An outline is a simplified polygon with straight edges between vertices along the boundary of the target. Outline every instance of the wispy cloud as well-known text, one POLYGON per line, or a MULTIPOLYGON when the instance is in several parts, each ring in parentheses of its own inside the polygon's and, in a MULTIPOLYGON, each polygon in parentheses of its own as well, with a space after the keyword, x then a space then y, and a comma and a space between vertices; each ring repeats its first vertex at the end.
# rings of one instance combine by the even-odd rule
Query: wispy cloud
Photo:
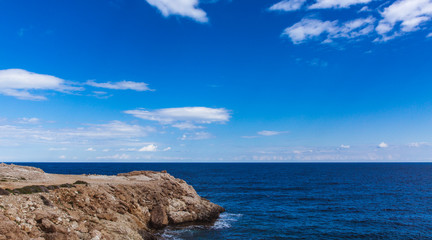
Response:
POLYGON ((258 135, 267 136, 272 136, 279 135, 284 133, 288 133, 288 131, 276 131, 265 130, 257 132, 258 135))
POLYGON ((33 117, 29 118, 24 117, 19 119, 18 119, 17 123, 24 124, 36 124, 40 123, 40 119, 38 118, 33 117))
POLYGON ((421 24, 431 20, 432 16, 432 0, 400 0, 395 2, 386 8, 381 12, 382 20, 380 20, 376 30, 379 34, 383 36, 383 40, 387 40, 399 35, 409 32, 419 30, 419 27, 421 24), (400 28, 393 31, 397 24, 400 24, 400 28))
MULTIPOLYGON (((147 83, 140 82, 126 81, 112 82, 98 83, 92 80, 86 81, 86 85, 92 86, 93 87, 110 89, 119 90, 125 90, 144 91, 149 91, 153 90, 149 88, 147 83)), ((102 92, 100 92, 95 92, 95 94, 98 94, 102 92)))
POLYGON ((112 121, 106 124, 89 124, 89 127, 85 128, 81 128, 69 130, 64 130, 64 134, 68 136, 72 136, 98 138, 108 138, 127 137, 141 137, 146 136, 150 132, 154 132, 155 130, 153 127, 127 124, 127 123, 119 121, 112 121))
POLYGON ((194 125, 197 124, 224 123, 230 120, 230 115, 229 111, 223 108, 192 107, 182 107, 180 108, 168 108, 152 110, 146 110, 142 109, 125 111, 125 113, 130 114, 138 118, 151 121, 156 121, 162 124, 168 124, 180 129, 198 129, 203 127, 194 125))
POLYGON ((298 10, 303 6, 306 1, 307 0, 284 0, 282 1, 277 3, 273 5, 268 9, 271 11, 293 11, 298 10))
POLYGON ((118 161, 128 160, 129 161, 157 161, 190 161, 191 159, 192 158, 180 157, 161 156, 145 155, 138 155, 140 156, 125 154, 114 154, 116 155, 99 156, 93 159, 99 160, 103 160, 118 161))
POLYGON ((192 133, 187 133, 182 135, 181 140, 203 140, 211 138, 213 136, 210 133, 206 132, 194 132, 192 133))
POLYGON ((317 9, 336 8, 347 8, 353 5, 364 4, 366 4, 372 1, 373 0, 317 0, 317 2, 313 4, 308 8, 313 9, 317 9))
POLYGON ((192 122, 181 122, 179 123, 174 124, 171 126, 182 130, 184 130, 201 129, 205 127, 201 126, 200 126, 190 123, 192 122))
POLYGON ((198 7, 200 1, 196 0, 146 0, 149 4, 157 8, 165 18, 166 17, 173 15, 181 16, 190 18, 198 22, 202 22, 203 23, 208 22, 208 18, 206 12, 202 10, 202 9, 198 7))
POLYGON ((372 11, 368 6, 364 6, 357 12, 371 12, 372 11))
POLYGON ((96 159, 109 160, 127 160, 131 158, 131 156, 127 154, 117 154, 113 155, 105 156, 100 156, 96 157, 96 159))
POLYGON ((47 150, 52 151, 65 151, 69 149, 63 147, 61 148, 50 148, 47 150))
POLYGON ((111 94, 106 93, 108 92, 102 91, 92 91, 92 93, 90 94, 88 94, 88 96, 97 97, 95 98, 104 99, 109 99, 107 98, 114 96, 111 94))
POLYGON ((0 140, 13 144, 36 143, 65 144, 80 144, 116 142, 120 141, 124 143, 130 142, 134 142, 138 139, 145 137, 151 132, 155 131, 154 127, 134 125, 119 121, 112 121, 105 124, 88 124, 84 127, 72 128, 48 129, 49 128, 6 125, 0 125, 0 140))
MULTIPOLYGON (((84 85, 100 88, 115 90, 153 91, 155 90, 149 88, 147 83, 141 82, 126 81, 112 82, 104 82, 100 83, 90 80, 85 83, 81 83, 65 80, 51 75, 34 73, 23 69, 7 69, 3 70, 0 70, 0 94, 17 98, 17 99, 39 101, 48 99, 41 93, 49 91, 61 92, 70 94, 79 91, 85 91, 84 85)), ((98 91, 94 91, 89 95, 101 98, 107 98, 112 96, 106 92, 98 91)))
POLYGON ((374 23, 376 18, 370 17, 366 18, 361 18, 346 22, 340 24, 337 20, 333 21, 324 21, 317 19, 313 19, 305 18, 300 21, 292 26, 285 29, 282 35, 291 39, 294 44, 299 44, 311 39, 320 39, 324 43, 332 42, 335 39, 341 38, 350 39, 368 35, 368 34, 374 30, 373 22, 374 23), (321 36, 321 38, 317 38, 321 36))
MULTIPOLYGON (((331 42, 335 39, 356 39, 364 36, 372 39, 376 42, 384 42, 397 37, 402 36, 408 33, 425 29, 426 23, 432 20, 432 0, 399 0, 387 3, 374 8, 372 4, 373 0, 317 0, 316 2, 306 7, 307 12, 315 12, 324 9, 347 9, 356 5, 365 5, 354 13, 359 14, 368 14, 369 16, 348 21, 339 19, 325 20, 318 19, 316 14, 307 14, 305 18, 284 30, 281 36, 290 38, 294 44, 297 44, 312 40, 320 40, 322 44, 331 42), (383 10, 380 9, 386 5, 383 10)), ((301 1, 293 1, 285 0, 272 6, 269 10, 290 11, 300 10, 305 3, 301 1)))
POLYGON ((326 162, 330 161, 339 162, 347 162, 358 161, 362 162, 391 161, 431 161, 432 159, 429 153, 430 153, 432 145, 424 142, 417 142, 413 144, 387 145, 389 144, 383 142, 377 145, 357 145, 353 147, 349 145, 333 146, 312 146, 306 147, 302 146, 284 147, 263 147, 253 149, 249 152, 233 158, 236 161, 275 161, 314 162, 321 161, 326 162))
POLYGON ((23 100, 31 100, 38 101, 47 99, 45 96, 32 93, 34 91, 38 91, 47 90, 60 92, 67 93, 74 91, 80 91, 84 88, 72 86, 66 81, 57 77, 51 75, 41 74, 31 72, 21 69, 7 69, 5 70, 0 70, 0 94, 14 97, 23 100))
POLYGON ((257 136, 242 136, 242 138, 249 139, 253 139, 259 137, 257 136))
POLYGON ((409 143, 408 146, 411 147, 416 147, 416 148, 424 146, 431 146, 431 144, 427 142, 412 142, 414 143, 409 143))

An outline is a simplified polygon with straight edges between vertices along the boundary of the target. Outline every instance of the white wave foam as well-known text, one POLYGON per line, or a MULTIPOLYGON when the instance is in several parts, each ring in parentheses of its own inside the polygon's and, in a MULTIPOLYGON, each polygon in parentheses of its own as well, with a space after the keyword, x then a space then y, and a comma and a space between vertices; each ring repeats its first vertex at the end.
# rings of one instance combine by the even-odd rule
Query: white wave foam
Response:
POLYGON ((231 227, 233 222, 235 222, 239 220, 243 215, 241 214, 226 213, 222 213, 220 216, 211 228, 212 229, 226 229, 231 227))
POLYGON ((239 220, 243 215, 241 214, 226 213, 222 213, 216 221, 213 226, 197 225, 193 226, 189 226, 181 228, 173 228, 167 227, 161 235, 162 239, 167 240, 182 240, 183 238, 181 237, 189 236, 188 239, 192 236, 194 231, 205 230, 214 230, 227 229, 231 227, 233 223, 239 220))
POLYGON ((162 239, 167 240, 182 240, 184 239, 174 236, 180 233, 174 233, 171 231, 168 233, 169 232, 165 232, 161 235, 162 239))

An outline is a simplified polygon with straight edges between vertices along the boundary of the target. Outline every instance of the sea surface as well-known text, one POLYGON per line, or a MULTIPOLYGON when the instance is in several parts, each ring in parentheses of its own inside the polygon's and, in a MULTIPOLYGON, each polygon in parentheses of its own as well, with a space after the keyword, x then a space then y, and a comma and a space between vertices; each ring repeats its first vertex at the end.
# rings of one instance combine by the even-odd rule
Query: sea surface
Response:
POLYGON ((168 228, 159 234, 165 239, 345 239, 432 239, 432 164, 418 163, 270 163, 263 164, 258 163, 18 163, 38 167, 49 173, 76 174, 114 174, 136 170, 166 170, 174 176, 185 180, 194 187, 200 195, 226 208, 226 213, 223 213, 213 226, 200 226, 177 228, 168 228))

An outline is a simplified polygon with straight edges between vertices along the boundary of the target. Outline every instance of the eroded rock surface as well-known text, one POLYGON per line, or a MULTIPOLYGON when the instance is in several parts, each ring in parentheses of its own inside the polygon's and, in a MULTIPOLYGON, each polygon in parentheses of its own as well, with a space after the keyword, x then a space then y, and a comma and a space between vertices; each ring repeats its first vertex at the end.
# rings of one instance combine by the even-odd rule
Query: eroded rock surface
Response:
POLYGON ((152 234, 155 230, 160 229, 170 224, 210 222, 214 221, 224 209, 199 196, 193 188, 184 181, 176 178, 165 172, 137 171, 117 176, 86 175, 66 175, 48 174, 37 168, 23 167, 12 165, 0 164, 0 179, 4 179, 0 184, 0 239, 137 239, 157 239, 152 234), (47 191, 33 193, 28 191, 17 191, 22 188, 31 189, 47 189, 47 191))

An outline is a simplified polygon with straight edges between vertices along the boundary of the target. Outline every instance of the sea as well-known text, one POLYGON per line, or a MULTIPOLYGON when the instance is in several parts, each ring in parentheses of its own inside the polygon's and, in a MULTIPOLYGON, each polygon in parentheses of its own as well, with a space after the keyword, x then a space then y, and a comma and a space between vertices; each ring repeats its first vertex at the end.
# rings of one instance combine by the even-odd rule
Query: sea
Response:
POLYGON ((49 173, 74 174, 114 174, 136 170, 152 170, 157 171, 166 170, 175 177, 183 179, 193 186, 200 195, 227 209, 213 225, 170 227, 159 233, 160 239, 328 239, 432 239, 432 164, 426 163, 14 163, 38 167, 49 173))

